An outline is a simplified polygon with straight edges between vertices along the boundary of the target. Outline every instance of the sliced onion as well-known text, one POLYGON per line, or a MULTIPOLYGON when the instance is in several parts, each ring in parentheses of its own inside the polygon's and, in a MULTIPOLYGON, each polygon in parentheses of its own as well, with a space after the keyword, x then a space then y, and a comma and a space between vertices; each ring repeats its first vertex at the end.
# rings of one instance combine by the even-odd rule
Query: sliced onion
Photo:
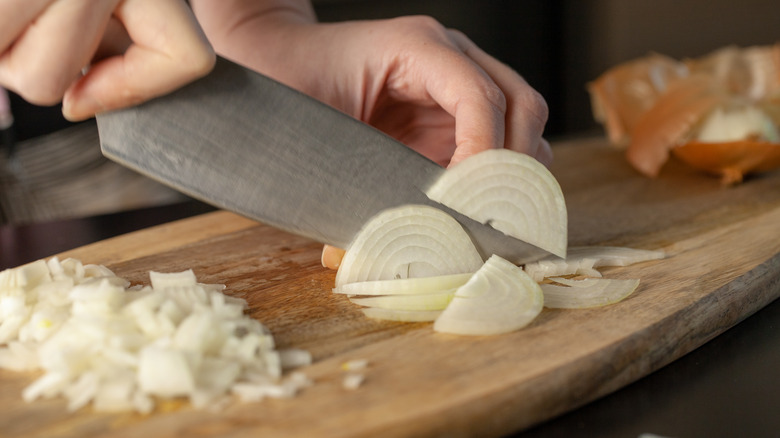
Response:
POLYGON ((400 295, 378 296, 355 298, 350 298, 351 302, 362 306, 387 309, 392 310, 443 310, 448 305, 455 293, 455 289, 447 290, 446 291, 412 295, 400 295))
POLYGON ((353 295, 404 295, 427 294, 457 288, 464 284, 471 277, 472 273, 466 273, 462 274, 453 274, 437 276, 391 280, 366 281, 353 283, 347 283, 333 289, 334 293, 353 295))
POLYGON ((427 322, 434 321, 443 312, 439 310, 403 310, 368 307, 361 309, 365 316, 374 319, 401 322, 427 322))
POLYGON ((562 285, 548 284, 542 284, 541 289, 544 295, 544 306, 550 308, 567 308, 571 309, 603 306, 621 301, 635 291, 639 284, 639 279, 603 279, 591 278, 576 280, 561 278, 553 278, 552 280, 562 285))
POLYGON ((567 213, 563 195, 559 184, 546 167, 530 156, 505 149, 491 149, 476 154, 448 169, 426 192, 428 197, 482 223, 487 224, 504 233, 537 246, 561 257, 565 257, 567 242, 567 213))
POLYGON ((626 266, 636 263, 653 260, 663 259, 666 254, 662 251, 658 251, 609 246, 586 246, 582 247, 569 247, 566 259, 550 257, 525 265, 524 269, 537 283, 548 277, 570 275, 584 275, 596 277, 602 276, 595 268, 610 266, 626 266))
POLYGON ((543 295, 539 285, 520 268, 498 256, 494 255, 490 257, 480 270, 476 272, 468 282, 457 290, 451 302, 436 320, 433 327, 435 331, 464 335, 492 335, 510 332, 526 326, 540 313, 543 307, 543 295))
POLYGON ((381 212, 367 223, 347 249, 336 276, 336 288, 349 283, 369 281, 423 277, 474 272, 481 266, 482 260, 468 234, 454 218, 439 209, 422 205, 406 205, 381 212))

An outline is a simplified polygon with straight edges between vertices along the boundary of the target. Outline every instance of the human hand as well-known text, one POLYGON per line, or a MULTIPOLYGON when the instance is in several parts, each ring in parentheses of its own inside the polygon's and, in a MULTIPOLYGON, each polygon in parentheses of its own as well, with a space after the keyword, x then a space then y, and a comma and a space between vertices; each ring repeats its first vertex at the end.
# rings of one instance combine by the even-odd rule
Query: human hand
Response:
POLYGON ((504 147, 532 155, 547 165, 552 159, 551 148, 541 136, 548 116, 545 100, 520 75, 479 48, 459 31, 446 29, 430 17, 405 17, 388 20, 317 24, 307 2, 302 0, 267 0, 263 1, 227 0, 226 6, 218 7, 209 1, 193 1, 196 12, 219 53, 262 72, 375 126, 442 165, 452 165, 473 154, 486 149, 504 147))
POLYGON ((507 148, 533 156, 546 165, 552 161, 552 150, 542 136, 548 113, 546 102, 520 75, 479 48, 461 32, 445 28, 428 17, 406 17, 378 23, 375 31, 363 30, 367 34, 375 33, 375 41, 359 37, 360 29, 351 30, 355 40, 364 42, 359 45, 369 63, 365 73, 368 85, 361 106, 364 110, 364 120, 396 138, 442 165, 452 165, 480 151, 492 148, 507 148))
POLYGON ((215 63, 215 54, 186 4, 180 0, 109 0, 96 2, 88 0, 0 0, 0 85, 16 92, 31 103, 42 105, 52 105, 62 101, 64 115, 71 120, 86 119, 99 112, 132 105, 169 92, 207 73, 215 63))

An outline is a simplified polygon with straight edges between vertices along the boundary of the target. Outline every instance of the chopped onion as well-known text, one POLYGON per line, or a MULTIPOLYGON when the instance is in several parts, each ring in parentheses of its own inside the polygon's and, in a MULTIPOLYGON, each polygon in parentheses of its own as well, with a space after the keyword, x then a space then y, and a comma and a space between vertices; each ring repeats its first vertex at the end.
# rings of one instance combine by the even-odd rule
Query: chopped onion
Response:
POLYGON ((476 272, 468 282, 457 290, 451 302, 436 320, 433 327, 434 331, 465 335, 492 335, 510 332, 526 326, 540 313, 543 307, 543 295, 539 285, 520 268, 498 256, 492 255, 480 270, 476 272))
POLYGON ((609 246, 585 246, 583 247, 572 247, 568 249, 568 253, 566 259, 560 259, 556 257, 550 257, 525 265, 524 269, 535 281, 540 282, 548 277, 568 275, 584 275, 596 277, 602 276, 595 268, 607 266, 626 266, 636 263, 653 260, 663 259, 666 254, 662 251, 658 251, 609 246))
POLYGON ((567 238, 567 210, 560 186, 548 169, 532 157, 506 149, 491 149, 476 154, 448 169, 426 192, 427 196, 473 219, 490 226, 506 234, 534 245, 561 257, 566 256, 567 238))
POLYGON ((424 277, 475 272, 481 266, 482 260, 468 234, 454 218, 439 209, 422 205, 408 205, 386 210, 380 213, 368 222, 347 249, 336 276, 336 288, 349 283, 369 281, 424 277))
POLYGON ((603 279, 591 278, 576 280, 561 278, 550 279, 562 285, 548 284, 542 284, 541 288, 544 295, 544 306, 550 308, 567 308, 571 309, 603 306, 621 301, 635 291, 639 284, 639 279, 603 279))
POLYGON ((366 377, 362 374, 356 373, 348 373, 343 379, 342 384, 345 389, 350 390, 355 390, 359 388, 363 383, 366 377))
POLYGON ((192 270, 176 273, 150 273, 151 286, 130 288, 129 283, 102 266, 82 264, 79 260, 53 258, 0 272, 0 368, 16 370, 43 370, 44 374, 25 388, 22 394, 24 401, 64 396, 71 412, 91 403, 96 411, 123 411, 152 412, 157 398, 187 397, 195 407, 219 406, 230 392, 244 398, 256 399, 258 393, 288 397, 307 384, 307 379, 290 376, 282 379, 282 367, 311 364, 311 355, 299 350, 275 351, 272 336, 266 327, 244 314, 246 301, 223 295, 224 285, 199 284, 192 270))
POLYGON ((387 280, 367 281, 344 284, 333 289, 334 293, 353 295, 404 295, 425 294, 437 292, 453 289, 461 286, 471 277, 472 273, 466 273, 462 274, 454 274, 416 278, 409 278, 393 280, 387 280))

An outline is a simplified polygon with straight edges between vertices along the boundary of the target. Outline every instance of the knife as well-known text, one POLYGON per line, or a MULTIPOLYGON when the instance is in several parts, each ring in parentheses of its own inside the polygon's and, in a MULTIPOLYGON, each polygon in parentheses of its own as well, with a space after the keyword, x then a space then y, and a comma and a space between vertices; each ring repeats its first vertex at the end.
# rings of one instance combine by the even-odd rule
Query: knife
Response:
POLYGON ((497 254, 517 264, 527 263, 549 255, 546 251, 497 231, 427 198, 425 191, 444 172, 444 168, 382 132, 317 100, 267 77, 220 57, 210 74, 172 93, 134 107, 105 113, 97 116, 101 150, 106 157, 192 197, 280 229, 345 249, 365 223, 381 210, 406 204, 422 204, 434 206, 448 213, 463 225, 483 258, 497 254))

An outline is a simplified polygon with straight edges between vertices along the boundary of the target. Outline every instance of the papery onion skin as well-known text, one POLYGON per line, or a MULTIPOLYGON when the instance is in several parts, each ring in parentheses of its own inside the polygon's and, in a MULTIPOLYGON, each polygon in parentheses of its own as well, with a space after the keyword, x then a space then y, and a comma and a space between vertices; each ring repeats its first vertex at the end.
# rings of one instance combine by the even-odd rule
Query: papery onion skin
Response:
POLYGON ((730 185, 742 182, 744 176, 749 173, 760 173, 780 168, 780 144, 762 141, 745 140, 739 141, 718 143, 690 142, 672 149, 673 155, 690 166, 718 176, 724 185, 730 185))
POLYGON ((604 125, 611 144, 622 147, 627 145, 634 127, 643 114, 653 106, 658 98, 665 92, 670 82, 687 75, 686 66, 681 62, 660 54, 652 54, 644 57, 613 67, 588 84, 587 88, 590 94, 593 114, 596 120, 604 125))
POLYGON ((671 85, 667 92, 657 100, 654 106, 643 115, 637 123, 632 133, 631 142, 626 152, 626 158, 635 169, 647 176, 656 177, 668 159, 672 148, 683 143, 685 137, 704 116, 718 105, 728 101, 726 94, 719 89, 716 81, 709 76, 697 75, 680 80, 671 85))
MULTIPOLYGON (((667 76, 669 87, 666 91, 656 88, 641 105, 631 103, 637 96, 616 94, 615 90, 630 89, 638 84, 650 89, 648 79, 665 62, 673 66, 675 61, 654 55, 627 62, 612 68, 588 86, 593 104, 594 119, 603 124, 612 144, 631 140, 625 156, 634 169, 649 177, 656 177, 674 149, 695 140, 694 129, 716 106, 751 105, 761 109, 775 121, 775 126, 780 126, 780 44, 741 48, 734 46, 724 47, 699 58, 683 60, 679 77, 667 76), (605 91, 605 84, 609 84, 609 92, 605 91), (625 120, 633 120, 633 126, 625 120)), ((681 151, 680 155, 684 163, 720 176, 725 184, 740 182, 744 174, 777 168, 773 159, 766 159, 760 164, 745 164, 756 162, 750 155, 764 153, 764 146, 755 146, 752 142, 772 139, 748 137, 737 139, 726 138, 712 140, 718 143, 738 141, 737 152, 716 147, 710 148, 709 154, 726 154, 713 158, 705 157, 702 148, 695 146, 696 152, 681 151), (734 154, 745 155, 735 160, 734 154), (708 163, 713 159, 719 163, 708 163)))

